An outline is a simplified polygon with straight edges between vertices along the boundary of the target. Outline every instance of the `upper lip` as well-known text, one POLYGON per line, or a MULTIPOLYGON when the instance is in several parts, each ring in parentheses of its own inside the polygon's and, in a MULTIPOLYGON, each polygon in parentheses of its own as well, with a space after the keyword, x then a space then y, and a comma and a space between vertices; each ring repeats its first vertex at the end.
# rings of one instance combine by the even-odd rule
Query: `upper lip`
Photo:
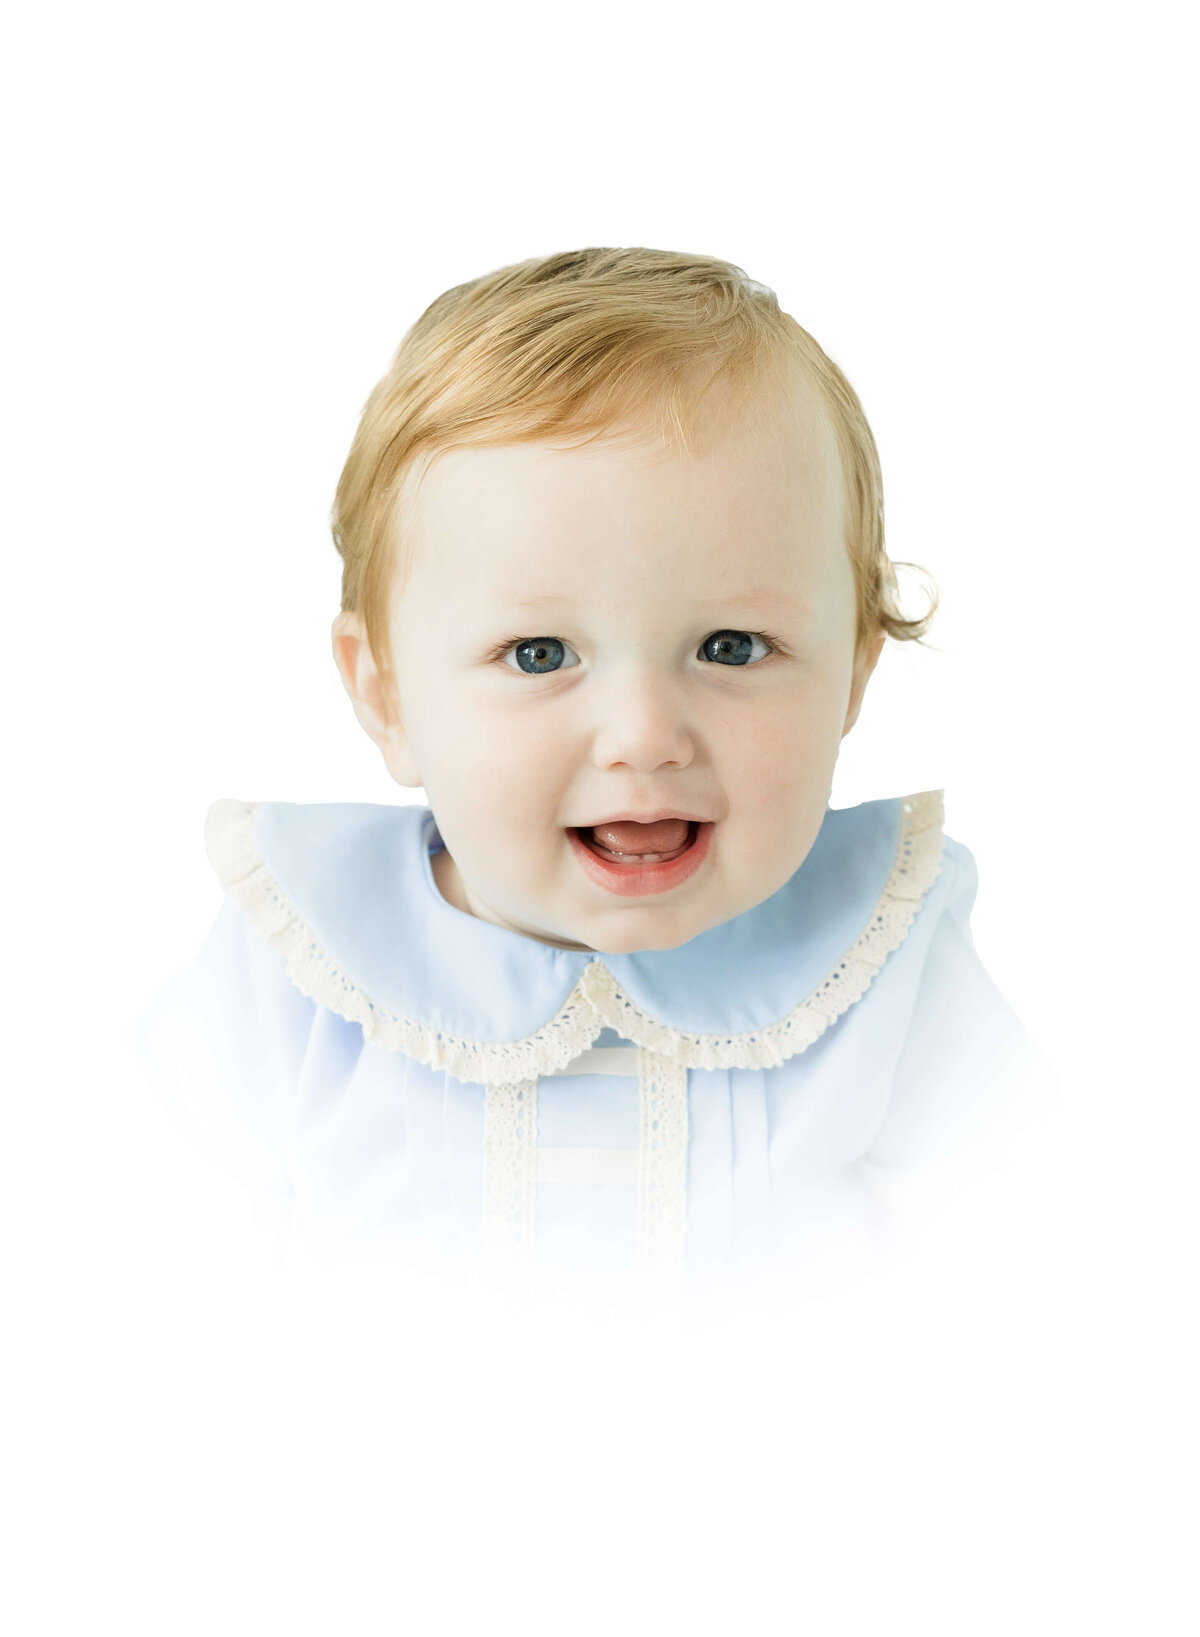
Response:
POLYGON ((653 823, 671 819, 681 819, 691 823, 702 823, 710 822, 695 815, 673 810, 658 810, 645 814, 621 813, 592 821, 588 824, 579 825, 574 827, 584 829, 624 822, 653 823))

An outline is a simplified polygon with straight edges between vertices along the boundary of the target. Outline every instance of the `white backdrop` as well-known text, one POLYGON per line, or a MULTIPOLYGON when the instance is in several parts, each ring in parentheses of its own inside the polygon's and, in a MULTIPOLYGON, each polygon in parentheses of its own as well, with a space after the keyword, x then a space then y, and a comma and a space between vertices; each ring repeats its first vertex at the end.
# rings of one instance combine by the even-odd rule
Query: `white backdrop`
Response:
POLYGON ((949 1632, 1191 1630, 1180 1560, 1188 1519, 1175 1490, 1196 1455, 1184 1326, 1193 1286, 1194 1065, 1183 1024, 1194 983, 1190 650, 1196 595, 1192 85, 1182 6, 861 4, 720 10, 671 5, 136 5, 28 7, 6 67, 8 407, 8 910, 13 1008, 6 1205, 20 1358, 23 1632, 86 1630, 105 1606, 131 1631, 453 1631, 499 1610, 531 1630, 769 1630, 949 1632), (943 596, 927 652, 888 645, 838 769, 833 805, 944 786, 948 829, 979 861, 976 944, 999 985, 1066 1078, 1061 1103, 885 1275, 784 1317, 759 1316, 649 1348, 577 1316, 547 1334, 418 1322, 384 1279, 290 1286, 256 1242, 242 1203, 182 1145, 123 1057, 131 1015, 199 947, 220 903, 200 833, 213 798, 403 801, 345 700, 328 647, 340 576, 326 516, 360 408, 407 326, 442 289, 519 258, 586 245, 644 245, 724 256, 767 285, 844 368, 863 399, 883 456, 891 556, 927 567, 943 596))

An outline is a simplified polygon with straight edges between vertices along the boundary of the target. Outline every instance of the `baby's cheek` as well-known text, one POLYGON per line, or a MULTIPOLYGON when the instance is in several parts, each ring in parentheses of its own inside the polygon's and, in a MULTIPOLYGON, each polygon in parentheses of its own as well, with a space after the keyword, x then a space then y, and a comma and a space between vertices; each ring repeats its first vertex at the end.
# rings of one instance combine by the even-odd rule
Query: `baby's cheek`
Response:
POLYGON ((532 720, 533 713, 503 713, 496 715, 468 707, 448 722, 437 755, 443 766, 443 784, 451 784, 469 804, 479 812, 498 835, 507 825, 525 826, 541 807, 555 804, 557 786, 563 778, 563 755, 555 740, 532 720))
POLYGON ((510 769, 516 775, 540 774, 561 758, 555 737, 534 719, 534 713, 508 712, 494 716, 481 712, 469 717, 465 723, 460 741, 463 751, 476 765, 496 770, 510 769))
POLYGON ((725 782, 730 799, 753 811, 779 816, 815 798, 824 802, 837 741, 822 721, 794 709, 778 709, 741 723, 739 734, 731 737, 726 747, 727 774, 725 782))

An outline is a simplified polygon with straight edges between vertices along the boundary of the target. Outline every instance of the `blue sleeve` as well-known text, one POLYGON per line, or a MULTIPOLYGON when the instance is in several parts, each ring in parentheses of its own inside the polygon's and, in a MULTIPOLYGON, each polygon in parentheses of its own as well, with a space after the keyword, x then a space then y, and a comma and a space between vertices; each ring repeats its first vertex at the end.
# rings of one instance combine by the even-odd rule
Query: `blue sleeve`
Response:
POLYGON ((977 865, 968 848, 946 838, 943 867, 953 872, 949 893, 930 942, 907 1035, 895 1073, 887 1110, 865 1157, 869 1163, 899 1171, 936 1165, 955 1155, 999 1142, 1047 1101, 1056 1076, 985 969, 973 943, 969 922, 978 887, 977 865))
POLYGON ((189 1135, 267 1204, 286 1212, 291 1200, 287 1150, 296 1090, 316 1007, 287 977, 285 959, 252 927, 232 897, 227 897, 198 955, 166 984, 134 1022, 133 1048, 152 1086, 189 1135))

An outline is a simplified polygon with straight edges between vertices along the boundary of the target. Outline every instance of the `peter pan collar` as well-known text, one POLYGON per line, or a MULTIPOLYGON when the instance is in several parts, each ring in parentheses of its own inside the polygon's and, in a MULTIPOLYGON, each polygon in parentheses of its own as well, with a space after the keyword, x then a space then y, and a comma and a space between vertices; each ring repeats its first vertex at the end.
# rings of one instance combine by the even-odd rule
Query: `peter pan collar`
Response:
POLYGON ((773 1068, 810 1046, 865 991, 888 957, 904 940, 942 866, 944 794, 939 790, 827 810, 810 853, 793 876, 766 901, 672 950, 613 954, 559 949, 463 913, 440 896, 428 852, 437 831, 430 808, 413 805, 216 801, 206 817, 205 846, 218 877, 262 936, 286 958, 288 978, 305 994, 363 1028, 365 1040, 473 1082, 506 1086, 561 1070, 608 1028, 686 1068, 773 1068))

